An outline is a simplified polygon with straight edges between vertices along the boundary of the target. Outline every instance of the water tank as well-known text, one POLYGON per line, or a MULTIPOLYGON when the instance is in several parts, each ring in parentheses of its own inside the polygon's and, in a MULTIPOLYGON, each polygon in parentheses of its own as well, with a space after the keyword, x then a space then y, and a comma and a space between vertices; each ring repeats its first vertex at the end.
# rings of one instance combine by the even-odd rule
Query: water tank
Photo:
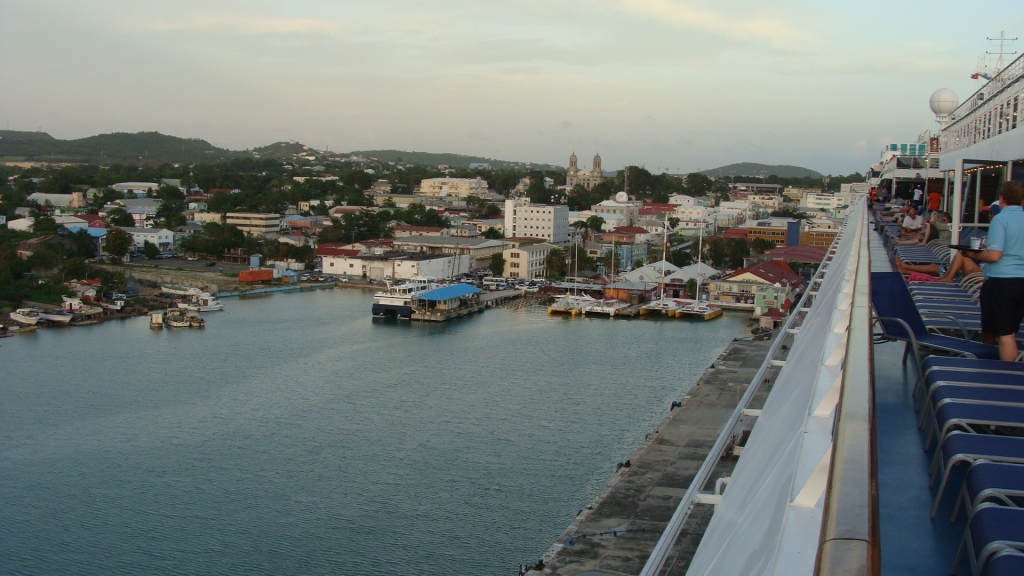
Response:
POLYGON ((931 95, 929 104, 933 113, 938 116, 947 116, 956 110, 959 103, 957 95, 950 89, 943 88, 936 91, 931 95))
POLYGON ((629 195, 624 191, 620 191, 615 196, 615 200, 620 203, 627 203, 629 200, 629 195))

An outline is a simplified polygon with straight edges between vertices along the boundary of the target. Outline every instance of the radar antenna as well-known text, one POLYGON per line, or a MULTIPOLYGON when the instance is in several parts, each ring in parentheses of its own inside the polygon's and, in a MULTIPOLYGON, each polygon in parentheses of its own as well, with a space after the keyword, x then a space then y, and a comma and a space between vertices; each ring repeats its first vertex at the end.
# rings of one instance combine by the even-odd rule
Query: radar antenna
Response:
POLYGON ((986 51, 984 56, 980 57, 975 73, 971 75, 972 80, 982 78, 988 82, 1005 67, 1005 63, 1004 56, 1011 56, 1018 53, 1015 51, 1007 51, 1007 46, 1018 39, 1017 37, 1009 38, 1005 37, 1005 31, 1001 31, 998 38, 987 37, 986 39, 993 43, 998 43, 998 51, 986 51), (994 65, 990 65, 986 62, 993 56, 996 57, 994 65))

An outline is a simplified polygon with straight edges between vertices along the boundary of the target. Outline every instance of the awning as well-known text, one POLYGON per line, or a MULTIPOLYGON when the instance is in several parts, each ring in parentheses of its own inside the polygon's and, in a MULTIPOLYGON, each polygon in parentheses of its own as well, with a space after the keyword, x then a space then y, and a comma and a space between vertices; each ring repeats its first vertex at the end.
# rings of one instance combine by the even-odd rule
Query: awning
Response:
POLYGON ((469 284, 461 283, 435 289, 416 296, 416 300, 429 301, 444 301, 475 293, 481 292, 481 290, 469 284))

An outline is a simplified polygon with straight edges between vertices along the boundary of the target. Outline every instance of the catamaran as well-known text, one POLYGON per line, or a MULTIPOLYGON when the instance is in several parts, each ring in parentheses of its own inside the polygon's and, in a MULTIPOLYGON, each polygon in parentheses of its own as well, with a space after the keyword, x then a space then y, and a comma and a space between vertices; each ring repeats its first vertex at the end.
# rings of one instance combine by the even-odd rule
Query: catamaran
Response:
POLYGON ((663 228, 663 237, 661 271, 660 294, 659 299, 642 305, 639 312, 641 316, 650 314, 653 312, 658 312, 673 318, 675 313, 681 306, 678 302, 670 299, 666 300, 665 295, 665 277, 667 246, 667 240, 668 218, 666 213, 665 222, 663 228))
MULTIPOLYGON (((555 296, 556 301, 548 309, 548 314, 567 314, 574 316, 585 313, 585 311, 596 304, 598 300, 586 294, 578 294, 576 285, 573 286, 573 294, 567 294, 555 296)), ((579 244, 575 245, 575 273, 578 278, 578 252, 579 244)))
POLYGON ((701 280, 700 273, 702 258, 703 223, 702 221, 700 228, 698 255, 698 263, 696 275, 696 281, 695 302, 684 306, 676 311, 676 317, 685 317, 703 320, 709 320, 721 316, 724 311, 720 308, 700 301, 700 284, 701 280))

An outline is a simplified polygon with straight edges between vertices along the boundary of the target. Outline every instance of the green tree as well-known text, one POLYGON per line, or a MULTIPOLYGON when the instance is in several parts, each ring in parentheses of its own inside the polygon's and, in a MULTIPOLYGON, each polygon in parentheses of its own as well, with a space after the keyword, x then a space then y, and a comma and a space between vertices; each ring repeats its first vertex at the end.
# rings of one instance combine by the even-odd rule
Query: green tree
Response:
POLYGON ((505 269, 506 261, 501 253, 494 253, 490 259, 489 268, 494 276, 503 276, 505 269))
POLYGON ((145 239, 142 252, 146 258, 151 260, 156 258, 160 254, 160 250, 158 246, 145 239))
POLYGON ((757 254, 762 254, 769 250, 775 249, 775 244, 769 240, 762 238, 756 238, 751 242, 750 247, 752 253, 757 254))
POLYGON ((107 211, 107 221, 111 226, 132 227, 136 224, 133 218, 124 208, 117 207, 107 211))
POLYGON ((803 220, 808 218, 807 214, 800 211, 795 205, 787 204, 771 212, 769 216, 776 217, 787 217, 799 220, 803 220))
POLYGON ((600 216, 595 214, 587 218, 586 223, 587 228, 596 233, 601 233, 606 222, 604 218, 600 216))
POLYGON ((685 185, 692 196, 705 196, 711 191, 712 185, 712 180, 707 176, 698 172, 694 172, 687 175, 685 179, 685 185))
POLYGON ((134 245, 131 235, 119 228, 112 228, 107 231, 105 245, 105 249, 107 253, 114 255, 120 258, 125 257, 134 245))
POLYGON ((490 226, 484 231, 482 235, 484 238, 491 239, 499 239, 503 238, 503 234, 494 227, 490 226))
POLYGON ((50 234, 54 234, 57 230, 57 226, 56 222, 53 218, 42 213, 37 213, 32 224, 32 232, 37 236, 50 234))
POLYGON ((690 278, 686 283, 684 289, 688 297, 696 298, 697 282, 695 278, 690 278))
POLYGON ((85 229, 80 229, 67 235, 66 238, 69 241, 76 256, 84 259, 94 257, 96 250, 96 243, 92 236, 91 237, 85 229))
POLYGON ((708 239, 704 244, 705 260, 709 261, 714 268, 723 268, 727 265, 729 256, 728 247, 725 241, 719 237, 708 239))
POLYGON ((740 238, 730 238, 727 242, 726 246, 727 254, 727 263, 730 269, 737 269, 743 267, 744 258, 750 256, 750 247, 744 239, 740 238))
POLYGON ((568 269, 568 262, 564 251, 558 248, 553 248, 547 255, 545 264, 546 264, 548 278, 558 279, 562 279, 566 276, 568 269))

